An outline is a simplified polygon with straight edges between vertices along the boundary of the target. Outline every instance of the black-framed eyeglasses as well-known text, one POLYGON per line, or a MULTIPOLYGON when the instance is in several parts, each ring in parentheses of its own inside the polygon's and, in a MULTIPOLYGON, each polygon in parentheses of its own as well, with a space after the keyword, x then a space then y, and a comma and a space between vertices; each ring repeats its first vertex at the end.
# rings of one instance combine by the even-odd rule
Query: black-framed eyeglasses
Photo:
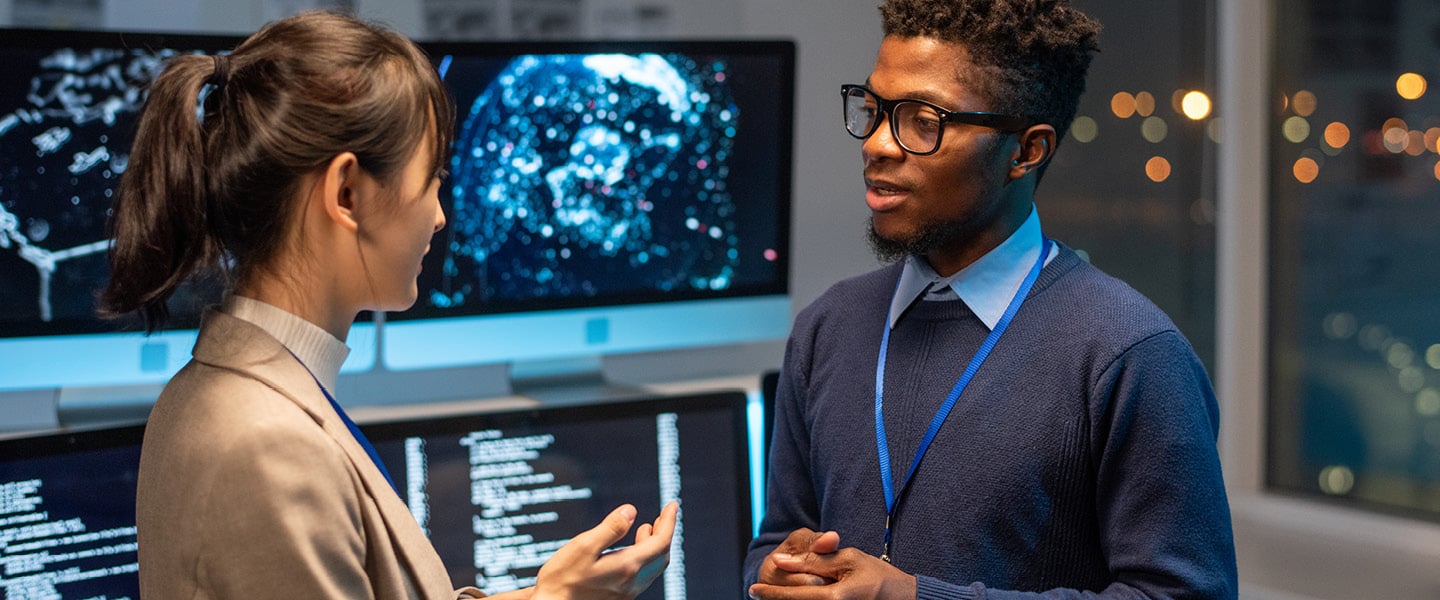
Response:
POLYGON ((848 84, 841 86, 845 126, 848 133, 858 139, 866 139, 878 129, 882 115, 888 119, 893 137, 905 151, 918 155, 934 154, 940 146, 946 123, 954 122, 985 127, 1009 133, 1023 130, 1034 123, 1026 118, 989 112, 964 112, 950 111, 925 101, 913 99, 890 100, 881 97, 862 85, 848 84))

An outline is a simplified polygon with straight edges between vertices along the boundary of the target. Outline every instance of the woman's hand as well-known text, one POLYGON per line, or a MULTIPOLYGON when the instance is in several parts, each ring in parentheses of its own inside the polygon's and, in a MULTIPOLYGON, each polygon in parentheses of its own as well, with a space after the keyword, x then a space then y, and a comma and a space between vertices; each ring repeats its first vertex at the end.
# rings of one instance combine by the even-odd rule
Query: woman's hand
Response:
POLYGON ((630 600, 646 589, 668 565, 670 545, 674 533, 679 505, 673 502, 666 505, 654 523, 642 523, 636 530, 634 545, 610 552, 605 552, 628 533, 636 517, 636 508, 630 505, 622 505, 613 511, 597 526, 576 536, 558 550, 539 570, 533 600, 630 600))

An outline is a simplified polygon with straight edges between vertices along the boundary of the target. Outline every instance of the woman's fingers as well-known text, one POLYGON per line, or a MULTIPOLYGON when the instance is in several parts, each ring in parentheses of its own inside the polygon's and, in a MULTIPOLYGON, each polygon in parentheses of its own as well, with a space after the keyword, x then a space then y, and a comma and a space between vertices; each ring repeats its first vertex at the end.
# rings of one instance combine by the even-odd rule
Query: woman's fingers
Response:
POLYGON ((625 504, 615 509, 598 525, 575 536, 566 546, 573 545, 575 552, 581 552, 588 556, 598 556, 607 548, 622 540, 628 532, 636 517, 636 510, 633 505, 625 504))

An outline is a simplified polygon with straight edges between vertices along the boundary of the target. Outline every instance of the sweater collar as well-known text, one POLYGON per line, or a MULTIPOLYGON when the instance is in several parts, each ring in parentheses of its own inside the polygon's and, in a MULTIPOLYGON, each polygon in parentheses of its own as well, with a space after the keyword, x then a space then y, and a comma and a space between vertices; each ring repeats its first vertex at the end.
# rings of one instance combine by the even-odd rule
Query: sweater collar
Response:
POLYGON ((344 343, 318 326, 273 305, 257 300, 237 295, 231 295, 224 301, 221 310, 227 314, 255 325, 276 339, 308 369, 326 390, 334 390, 340 369, 350 350, 344 343))

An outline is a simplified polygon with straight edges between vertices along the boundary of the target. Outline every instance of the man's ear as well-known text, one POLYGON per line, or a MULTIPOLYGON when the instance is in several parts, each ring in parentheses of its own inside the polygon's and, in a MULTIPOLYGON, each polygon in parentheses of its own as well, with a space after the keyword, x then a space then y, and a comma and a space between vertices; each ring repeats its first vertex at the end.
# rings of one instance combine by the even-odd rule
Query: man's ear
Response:
POLYGON ((332 158, 323 171, 320 189, 321 196, 318 200, 322 203, 326 216, 333 222, 347 231, 354 232, 358 231, 358 221, 356 210, 358 197, 364 192, 365 187, 363 181, 366 175, 358 164, 358 159, 352 152, 343 152, 332 158))
POLYGON ((1054 154, 1057 141, 1057 133, 1054 127, 1048 124, 1041 123, 1032 126, 1018 134, 1018 142, 1012 154, 1010 177, 1014 179, 1019 179, 1032 172, 1039 170, 1054 154))

